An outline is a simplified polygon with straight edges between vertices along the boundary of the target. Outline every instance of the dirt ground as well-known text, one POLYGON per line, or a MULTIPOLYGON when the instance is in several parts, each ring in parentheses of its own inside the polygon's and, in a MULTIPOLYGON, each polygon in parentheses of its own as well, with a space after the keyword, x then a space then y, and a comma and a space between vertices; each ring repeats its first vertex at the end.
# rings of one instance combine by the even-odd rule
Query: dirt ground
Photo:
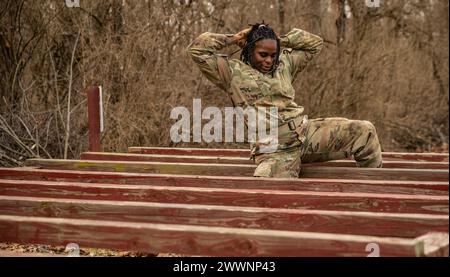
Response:
MULTIPOLYGON (((29 244, 5 243, 1 242, 0 245, 0 256, 4 255, 11 256, 26 256, 30 254, 36 254, 36 256, 70 256, 69 250, 62 246, 55 246, 36 244, 29 244)), ((169 253, 148 253, 144 252, 122 251, 112 250, 108 249, 90 248, 79 248, 79 256, 84 257, 183 257, 184 255, 175 254, 169 253)))

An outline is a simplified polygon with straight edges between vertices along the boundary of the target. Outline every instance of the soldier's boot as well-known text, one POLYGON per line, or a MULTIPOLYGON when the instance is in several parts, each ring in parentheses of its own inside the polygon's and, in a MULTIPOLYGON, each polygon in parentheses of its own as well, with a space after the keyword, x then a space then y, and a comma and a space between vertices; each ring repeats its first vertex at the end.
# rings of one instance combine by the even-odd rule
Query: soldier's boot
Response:
POLYGON ((300 156, 300 149, 297 147, 287 151, 285 151, 267 154, 261 154, 256 156, 255 160, 257 167, 254 173, 254 177, 264 177, 287 178, 298 178, 299 176, 301 164, 300 156))

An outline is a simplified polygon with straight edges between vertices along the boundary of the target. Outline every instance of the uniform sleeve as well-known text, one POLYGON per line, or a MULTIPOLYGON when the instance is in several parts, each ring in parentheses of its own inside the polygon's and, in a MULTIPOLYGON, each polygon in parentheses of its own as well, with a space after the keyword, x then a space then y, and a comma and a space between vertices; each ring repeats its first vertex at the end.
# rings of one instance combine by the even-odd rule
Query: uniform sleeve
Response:
POLYGON ((281 47, 287 48, 284 52, 288 61, 290 68, 291 75, 295 77, 300 71, 302 71, 313 57, 320 52, 323 46, 323 39, 316 35, 310 33, 303 30, 294 28, 288 33, 280 37, 281 47))
POLYGON ((193 60, 198 66, 204 76, 217 86, 225 91, 229 89, 231 72, 226 55, 219 55, 217 52, 227 46, 234 44, 233 35, 217 34, 206 32, 197 37, 188 47, 188 53, 193 60))

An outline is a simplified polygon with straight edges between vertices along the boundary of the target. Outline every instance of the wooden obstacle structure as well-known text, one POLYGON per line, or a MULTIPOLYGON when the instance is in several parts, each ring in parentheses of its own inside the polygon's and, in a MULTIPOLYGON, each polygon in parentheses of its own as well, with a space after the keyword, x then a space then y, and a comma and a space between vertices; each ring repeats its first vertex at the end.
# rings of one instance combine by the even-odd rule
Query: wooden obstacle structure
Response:
POLYGON ((320 163, 303 164, 300 179, 264 178, 251 177, 256 165, 249 159, 249 151, 238 149, 217 149, 130 147, 128 153, 84 152, 78 160, 55 160, 31 159, 26 161, 26 168, 0 168, 0 242, 31 243, 62 245, 75 242, 82 247, 93 247, 132 251, 172 253, 201 256, 369 256, 367 247, 376 243, 380 256, 448 256, 449 192, 449 155, 433 153, 383 153, 384 169, 357 168, 353 160, 343 160, 320 163))

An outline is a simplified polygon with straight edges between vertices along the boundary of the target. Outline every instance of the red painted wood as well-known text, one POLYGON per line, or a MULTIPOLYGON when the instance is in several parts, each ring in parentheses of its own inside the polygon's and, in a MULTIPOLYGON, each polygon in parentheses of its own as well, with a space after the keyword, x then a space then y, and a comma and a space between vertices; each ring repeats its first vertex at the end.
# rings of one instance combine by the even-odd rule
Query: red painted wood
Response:
POLYGON ((43 169, 28 168, 0 168, 0 179, 9 179, 61 181, 79 182, 81 180, 87 183, 107 183, 124 184, 147 185, 196 187, 219 188, 228 188, 305 191, 379 193, 430 195, 448 195, 448 182, 405 181, 385 180, 358 180, 336 179, 312 179, 308 178, 294 179, 238 177, 204 176, 171 175, 111 172, 79 171, 43 169))
MULTIPOLYGON (((256 167, 252 165, 220 164, 178 163, 142 162, 108 161, 74 160, 62 160, 30 159, 26 161, 26 165, 43 168, 54 169, 83 170, 98 171, 129 172, 168 174, 199 175, 230 176, 246 176, 251 177, 256 167)), ((342 168, 318 166, 316 167, 303 167, 299 176, 303 178, 363 179, 392 180, 440 181, 448 181, 449 175, 449 170, 415 169, 395 169, 373 168, 342 168)))
POLYGON ((101 161, 79 160, 58 160, 30 159, 26 161, 26 165, 44 168, 78 170, 101 171, 124 172, 150 173, 167 174, 201 175, 237 176, 252 176, 255 169, 254 165, 222 164, 176 163, 144 162, 101 161))
POLYGON ((290 208, 347 211, 388 212, 399 213, 448 214, 448 196, 379 194, 324 192, 314 192, 235 189, 207 188, 181 187, 170 187, 135 185, 96 184, 69 182, 58 182, 7 180, 0 180, 0 195, 11 196, 44 197, 100 200, 131 201, 215 205, 239 206, 247 207, 290 208))
MULTIPOLYGON (((383 168, 387 168, 420 169, 436 169, 449 170, 449 162, 428 162, 408 161, 402 160, 398 161, 384 160, 383 163, 383 168)), ((352 160, 338 160, 334 161, 330 161, 321 163, 315 163, 303 164, 304 167, 311 166, 318 166, 341 167, 356 167, 356 162, 352 160)))
POLYGON ((144 154, 149 154, 172 155, 184 155, 207 156, 211 156, 234 157, 239 157, 250 158, 250 151, 247 149, 224 149, 202 148, 180 148, 158 147, 129 147, 127 151, 131 153, 144 154))
POLYGON ((300 178, 331 178, 354 179, 388 180, 399 180, 422 181, 449 181, 449 170, 419 169, 411 169, 367 168, 326 167, 322 166, 310 166, 308 167, 304 167, 300 173, 300 178))
POLYGON ((282 231, 251 229, 167 224, 137 223, 97 220, 31 217, 0 215, 0 241, 26 243, 38 243, 54 245, 65 245, 74 241, 82 247, 86 246, 101 248, 150 252, 176 253, 190 255, 215 256, 367 256, 366 247, 368 243, 377 243, 380 247, 380 256, 424 256, 424 242, 413 239, 396 238, 318 233, 282 231))
POLYGON ((424 244, 425 251, 425 256, 430 257, 449 257, 449 236, 448 232, 443 233, 441 232, 430 232, 420 237, 416 238, 416 241, 422 241, 424 244))
MULTIPOLYGON (((176 155, 187 155, 210 156, 236 157, 240 157, 249 158, 251 152, 247 149, 227 149, 195 148, 181 148, 159 147, 129 147, 127 151, 131 153, 144 154, 176 155)), ((399 160, 424 161, 445 162, 449 162, 449 153, 411 153, 389 152, 383 152, 383 158, 387 160, 399 160)))
POLYGON ((85 152, 80 155, 80 160, 94 160, 117 161, 138 161, 159 162, 182 163, 201 163, 224 164, 242 164, 255 165, 254 161, 247 158, 242 157, 206 156, 182 155, 178 156, 174 155, 146 154, 115 153, 101 152, 85 152))
POLYGON ((427 162, 425 161, 440 162, 449 162, 449 153, 408 153, 388 152, 384 152, 383 154, 383 158, 387 158, 391 160, 409 160, 422 161, 427 162))
POLYGON ((100 136, 100 91, 98 86, 94 86, 87 89, 88 109, 89 134, 89 150, 92 151, 97 151, 95 152, 101 151, 100 136))
POLYGON ((7 215, 47 217, 77 218, 99 220, 110 220, 114 221, 196 225, 239 228, 250 228, 292 231, 315 232, 362 235, 405 237, 414 238, 432 231, 448 232, 449 219, 447 215, 408 214, 335 211, 284 209, 206 205, 177 204, 109 201, 28 197, 0 196, 0 214, 7 215))
MULTIPOLYGON (((138 161, 157 162, 180 163, 202 163, 225 164, 249 164, 254 165, 253 161, 247 158, 237 157, 226 157, 204 156, 197 156, 185 155, 179 156, 169 155, 147 154, 112 153, 100 152, 86 152, 81 154, 80 160, 94 160, 117 161, 138 161)), ((428 162, 406 161, 383 161, 383 168, 396 168, 419 169, 449 169, 449 162, 428 162)), ((302 163, 302 167, 315 166, 344 167, 356 167, 355 161, 351 160, 338 160, 319 163, 302 163)))

